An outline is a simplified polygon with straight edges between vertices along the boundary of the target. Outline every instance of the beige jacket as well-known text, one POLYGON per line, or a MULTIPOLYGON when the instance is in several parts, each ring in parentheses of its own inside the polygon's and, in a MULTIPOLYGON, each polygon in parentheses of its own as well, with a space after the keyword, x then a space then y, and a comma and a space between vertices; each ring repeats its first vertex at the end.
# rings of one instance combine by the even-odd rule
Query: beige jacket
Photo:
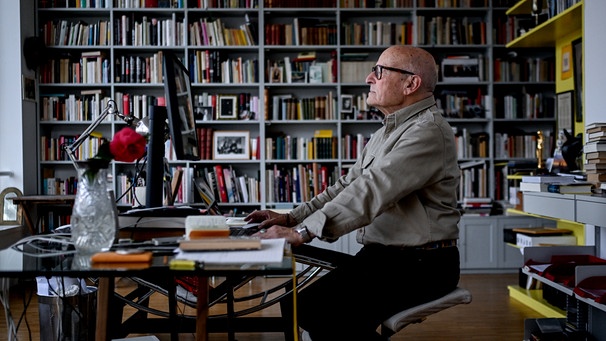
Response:
POLYGON ((352 231, 357 230, 356 240, 362 244, 377 244, 403 246, 414 246, 433 241, 458 238, 458 223, 460 216, 457 206, 456 193, 460 177, 453 131, 437 110, 434 98, 430 97, 389 115, 384 119, 383 127, 375 132, 352 168, 334 184, 308 202, 296 207, 291 213, 297 222, 304 224, 310 232, 324 240, 333 241, 352 231))

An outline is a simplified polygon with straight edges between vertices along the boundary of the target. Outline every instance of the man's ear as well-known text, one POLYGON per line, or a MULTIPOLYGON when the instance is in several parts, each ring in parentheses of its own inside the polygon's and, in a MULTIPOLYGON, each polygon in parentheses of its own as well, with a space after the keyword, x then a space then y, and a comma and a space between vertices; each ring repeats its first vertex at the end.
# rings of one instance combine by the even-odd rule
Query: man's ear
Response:
POLYGON ((420 88, 421 84, 421 78, 416 75, 410 75, 405 81, 404 87, 404 91, 405 95, 410 95, 410 94, 415 92, 420 88))

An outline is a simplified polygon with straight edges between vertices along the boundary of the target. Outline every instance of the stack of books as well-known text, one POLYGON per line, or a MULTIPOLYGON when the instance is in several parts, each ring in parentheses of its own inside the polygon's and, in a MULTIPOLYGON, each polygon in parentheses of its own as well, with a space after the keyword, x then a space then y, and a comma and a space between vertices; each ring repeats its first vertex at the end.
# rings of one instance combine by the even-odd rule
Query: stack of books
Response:
POLYGON ((601 183, 606 182, 606 123, 591 123, 586 126, 586 142, 583 149, 586 161, 584 166, 587 177, 587 181, 595 184, 601 187, 601 183))
POLYGON ((464 212, 464 215, 473 216, 489 216, 493 208, 493 200, 488 197, 465 197, 462 204, 462 208, 464 212))
POLYGON ((563 175, 550 175, 522 176, 522 180, 520 183, 520 191, 527 192, 548 192, 566 194, 591 194, 592 192, 593 184, 589 182, 576 180, 574 176, 562 174, 563 175))

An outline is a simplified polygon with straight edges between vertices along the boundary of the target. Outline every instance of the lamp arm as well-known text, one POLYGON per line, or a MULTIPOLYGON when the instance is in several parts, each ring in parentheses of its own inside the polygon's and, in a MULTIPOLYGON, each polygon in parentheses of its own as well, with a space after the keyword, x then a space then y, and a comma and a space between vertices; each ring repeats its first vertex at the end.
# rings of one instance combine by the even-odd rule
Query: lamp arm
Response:
POLYGON ((134 118, 130 118, 119 113, 117 110, 115 101, 110 99, 107 104, 103 112, 98 116, 96 120, 91 123, 80 135, 72 144, 68 145, 63 145, 63 149, 70 159, 74 165, 77 170, 78 168, 77 163, 77 159, 75 153, 80 146, 93 132, 106 117, 111 114, 119 117, 125 121, 130 124, 134 118))

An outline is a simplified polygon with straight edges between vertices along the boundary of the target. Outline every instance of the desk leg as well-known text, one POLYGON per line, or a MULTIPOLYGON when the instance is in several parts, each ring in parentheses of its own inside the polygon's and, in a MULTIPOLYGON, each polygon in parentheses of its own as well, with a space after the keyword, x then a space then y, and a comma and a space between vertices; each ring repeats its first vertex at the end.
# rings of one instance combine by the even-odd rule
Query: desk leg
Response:
POLYGON ((111 277, 100 277, 97 292, 97 309, 96 324, 95 341, 107 341, 108 337, 107 333, 109 314, 110 295, 113 295, 114 289, 114 279, 111 277))
POLYGON ((198 276, 198 292, 197 303, 196 326, 196 341, 207 341, 208 339, 207 321, 209 312, 208 299, 209 301, 208 292, 208 277, 198 276))

